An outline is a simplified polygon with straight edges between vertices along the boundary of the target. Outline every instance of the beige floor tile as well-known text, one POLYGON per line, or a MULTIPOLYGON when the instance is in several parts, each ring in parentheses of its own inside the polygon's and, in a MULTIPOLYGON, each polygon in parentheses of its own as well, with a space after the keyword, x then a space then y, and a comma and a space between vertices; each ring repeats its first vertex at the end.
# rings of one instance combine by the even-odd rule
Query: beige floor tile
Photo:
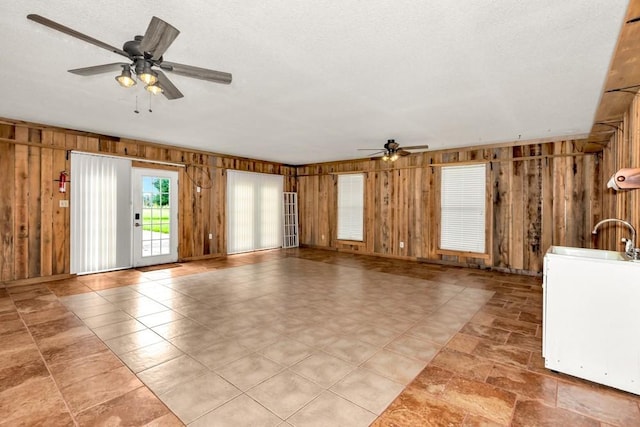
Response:
POLYGON ((398 332, 383 328, 375 327, 367 325, 357 329, 352 336, 360 341, 373 345, 377 347, 382 347, 390 342, 398 336, 398 332))
POLYGON ((149 329, 144 329, 144 330, 125 335, 105 341, 105 344, 115 353, 119 355, 162 341, 164 339, 149 329))
POLYGON ((409 384, 422 370, 426 366, 426 362, 406 357, 396 353, 383 349, 370 358, 361 366, 376 372, 403 385, 409 384))
POLYGON ((121 310, 126 312, 134 317, 140 317, 164 311, 165 311, 169 308, 147 297, 142 296, 138 298, 115 302, 114 304, 120 308, 121 310))
POLYGON ((224 340, 224 337, 203 327, 199 328, 201 329, 189 333, 177 336, 169 340, 174 345, 187 354, 194 354, 200 350, 220 341, 224 340))
POLYGON ((90 328, 96 328, 111 324, 120 322, 132 319, 131 315, 119 310, 95 316, 82 319, 85 324, 90 328))
POLYGON ((318 326, 308 327, 306 325, 300 324, 301 327, 287 329, 284 333, 291 338, 314 348, 321 348, 338 338, 338 335, 335 331, 318 326))
POLYGON ((179 313, 175 311, 171 310, 166 310, 160 312, 140 317, 137 320, 139 321, 149 328, 151 328, 181 319, 183 316, 179 313))
POLYGON ((160 285, 157 283, 144 283, 142 284, 130 286, 140 293, 154 300, 162 303, 164 301, 169 300, 176 297, 183 295, 167 287, 160 285))
POLYGON ((91 329, 98 337, 104 341, 114 338, 129 334, 146 329, 146 326, 134 319, 129 319, 127 320, 91 329))
POLYGON ((183 355, 183 352, 168 342, 163 341, 128 352, 120 355, 120 359, 134 372, 137 373, 147 369, 183 355))
POLYGON ((307 357, 313 352, 312 348, 297 341, 287 338, 283 338, 268 346, 259 351, 262 355, 284 366, 290 366, 307 357))
POLYGON ((184 355, 138 373, 138 377, 157 395, 165 393, 174 387, 184 382, 197 377, 205 375, 209 372, 207 368, 202 365, 188 356, 184 355))
POLYGON ((325 388, 329 388, 334 384, 356 368, 356 366, 336 357, 321 351, 317 351, 307 358, 292 366, 290 369, 291 370, 311 380, 317 384, 325 388))
POLYGON ((208 412, 218 407, 241 394, 241 391, 216 374, 211 372, 207 374, 182 383, 160 395, 161 400, 186 424, 190 423, 208 412))
POLYGON ((459 329, 458 325, 440 325, 431 323, 427 320, 414 326, 405 333, 408 335, 420 339, 429 341, 444 345, 456 334, 459 329))
POLYGON ((114 288, 98 291, 96 292, 100 295, 105 299, 111 302, 115 302, 128 300, 138 298, 142 296, 142 295, 134 290, 127 287, 122 288, 114 288))
POLYGON ((229 339, 217 342, 192 354, 191 356, 212 370, 218 369, 232 362, 250 354, 252 352, 242 345, 241 345, 234 339, 229 339))
POLYGON ((393 381, 373 372, 363 368, 358 368, 332 387, 330 390, 350 401, 378 415, 388 406, 403 389, 403 386, 393 381))
MULTIPOLYGON (((181 318, 150 328, 165 339, 171 339, 181 335, 199 332, 199 331, 203 330, 203 326, 187 318, 181 318)), ((182 316, 178 312, 177 316, 182 316)), ((149 316, 145 316, 140 319, 142 319, 149 316)))
POLYGON ((80 294, 60 297, 59 301, 73 311, 74 308, 84 307, 92 305, 101 305, 109 302, 103 298, 95 292, 89 292, 80 294))
POLYGON ((228 402, 198 419, 189 425, 191 427, 208 427, 212 426, 221 427, 273 427, 282 425, 282 420, 274 414, 246 395, 243 394, 228 402))
POLYGON ((284 367, 258 354, 251 354, 235 361, 219 369, 215 369, 217 373, 243 391, 245 391, 282 371, 284 367))
POLYGON ((377 417, 377 415, 364 409, 357 405, 340 397, 329 391, 326 391, 287 420, 292 425, 296 427, 323 427, 327 426, 338 427, 368 427, 377 417))
POLYGON ((111 303, 104 300, 106 302, 104 304, 88 306, 68 308, 71 310, 80 318, 83 319, 100 315, 108 313, 120 311, 118 307, 111 303))
POLYGON ((256 351, 266 346, 275 342, 283 336, 281 335, 271 329, 264 328, 262 329, 249 329, 247 332, 236 335, 234 334, 240 344, 254 351, 256 351))
POLYGON ((358 339, 344 337, 340 337, 335 340, 323 348, 324 351, 353 364, 359 364, 365 361, 378 351, 378 348, 369 344, 356 340, 358 339))
POLYGON ((287 418, 321 393, 323 389, 314 383, 289 370, 285 370, 268 380, 249 390, 247 394, 268 409, 283 419, 287 418))
POLYGON ((403 335, 386 345, 384 348, 409 357, 427 362, 433 359, 433 358, 441 348, 441 345, 427 341, 414 338, 409 336, 403 335))

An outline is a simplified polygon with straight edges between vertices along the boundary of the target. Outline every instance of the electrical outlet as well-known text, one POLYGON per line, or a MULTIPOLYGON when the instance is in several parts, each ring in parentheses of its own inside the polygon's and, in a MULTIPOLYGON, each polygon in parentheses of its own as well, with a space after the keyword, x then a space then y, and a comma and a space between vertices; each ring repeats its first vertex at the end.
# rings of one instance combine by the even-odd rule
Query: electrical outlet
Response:
POLYGON ((211 233, 209 233, 209 238, 210 240, 213 239, 213 234, 211 233))
POLYGON ((400 248, 403 249, 404 247, 404 243, 402 240, 400 243, 400 248))
POLYGON ((202 187, 198 186, 196 188, 197 193, 200 193, 201 192, 201 188, 202 187))
POLYGON ((325 239, 325 235, 323 233, 321 236, 322 241, 323 240, 325 239))
POLYGON ((60 201, 59 199, 59 207, 62 208, 68 208, 69 206, 69 200, 65 199, 61 199, 60 201))

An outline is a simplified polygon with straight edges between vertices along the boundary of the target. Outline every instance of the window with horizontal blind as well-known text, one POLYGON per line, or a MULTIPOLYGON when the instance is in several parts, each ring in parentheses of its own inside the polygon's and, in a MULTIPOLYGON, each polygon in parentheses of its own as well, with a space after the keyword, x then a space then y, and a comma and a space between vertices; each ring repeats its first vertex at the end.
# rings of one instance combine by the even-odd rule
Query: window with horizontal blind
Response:
POLYGON ((441 174, 441 216, 440 249, 479 253, 485 253, 486 231, 485 217, 486 213, 486 164, 475 165, 455 166, 442 167, 441 174))
POLYGON ((363 225, 364 217, 364 174, 344 174, 338 176, 338 230, 337 239, 342 240, 364 241, 363 225))

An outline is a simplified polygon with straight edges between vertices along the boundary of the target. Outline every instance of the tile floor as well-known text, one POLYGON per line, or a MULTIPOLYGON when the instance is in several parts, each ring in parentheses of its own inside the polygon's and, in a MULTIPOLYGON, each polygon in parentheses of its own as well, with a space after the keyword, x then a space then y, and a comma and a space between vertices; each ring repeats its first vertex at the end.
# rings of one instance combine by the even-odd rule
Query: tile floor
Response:
POLYGON ((157 425, 308 426, 537 425, 640 426, 640 397, 544 370, 541 354, 541 279, 306 249, 232 256, 226 259, 182 264, 175 268, 143 272, 132 270, 80 277, 57 282, 0 289, 0 425, 157 425))

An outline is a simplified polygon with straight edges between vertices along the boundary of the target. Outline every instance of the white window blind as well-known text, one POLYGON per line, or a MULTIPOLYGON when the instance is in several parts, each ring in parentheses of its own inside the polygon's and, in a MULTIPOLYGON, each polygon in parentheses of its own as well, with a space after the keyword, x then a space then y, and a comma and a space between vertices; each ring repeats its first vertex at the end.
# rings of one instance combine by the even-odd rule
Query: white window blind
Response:
POLYGON ((73 152, 71 158, 71 272, 79 274, 126 268, 131 267, 131 160, 104 156, 83 154, 73 152))
POLYGON ((443 167, 441 177, 441 222, 440 245, 441 249, 481 253, 485 253, 486 229, 485 217, 486 205, 486 164, 475 165, 443 167))
POLYGON ((229 254, 282 247, 282 215, 283 177, 279 175, 235 171, 229 170, 227 176, 227 250, 229 254))
POLYGON ((363 232, 364 210, 364 174, 344 174, 338 176, 338 231, 337 238, 341 240, 346 240, 363 241, 364 237, 363 232))

